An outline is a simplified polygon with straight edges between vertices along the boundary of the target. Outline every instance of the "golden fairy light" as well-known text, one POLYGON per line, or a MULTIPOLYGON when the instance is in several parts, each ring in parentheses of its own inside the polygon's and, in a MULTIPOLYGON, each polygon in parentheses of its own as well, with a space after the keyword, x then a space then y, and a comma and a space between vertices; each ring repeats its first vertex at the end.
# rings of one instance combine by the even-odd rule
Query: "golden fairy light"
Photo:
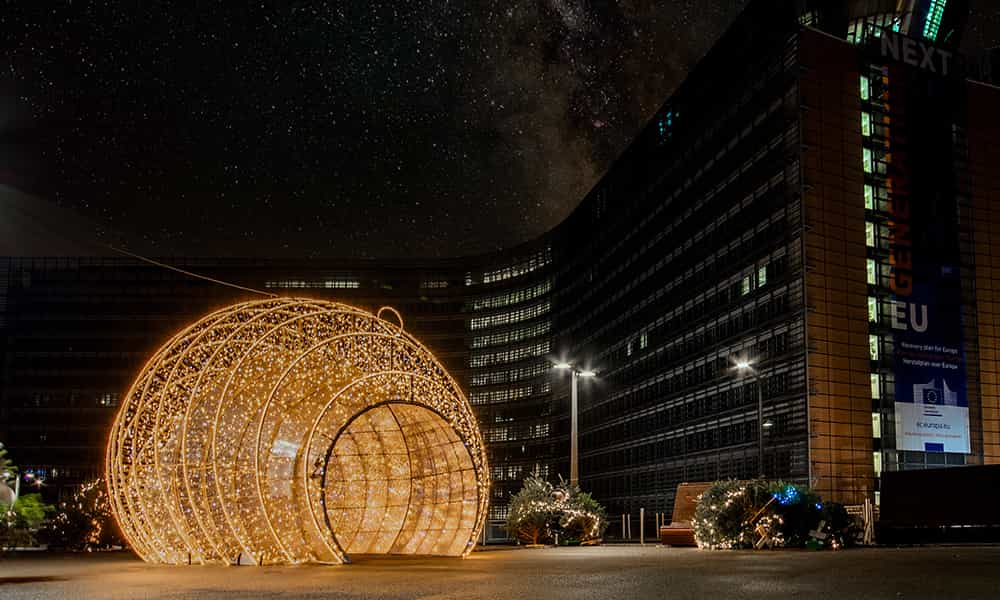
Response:
POLYGON ((467 398, 433 355, 398 325, 376 315, 343 304, 307 299, 279 298, 238 304, 213 313, 178 333, 155 354, 139 373, 116 417, 109 439, 106 467, 112 509, 132 547, 146 561, 168 563, 343 563, 353 553, 464 555, 471 551, 484 523, 488 498, 488 469, 481 435, 467 398))

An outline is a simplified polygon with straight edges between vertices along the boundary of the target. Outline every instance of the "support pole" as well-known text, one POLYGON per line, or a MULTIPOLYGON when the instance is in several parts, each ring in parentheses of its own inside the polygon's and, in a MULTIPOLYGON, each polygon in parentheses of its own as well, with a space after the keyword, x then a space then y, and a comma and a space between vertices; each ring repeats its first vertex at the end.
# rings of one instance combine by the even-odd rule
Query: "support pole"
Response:
POLYGON ((763 391, 759 375, 755 374, 754 378, 757 388, 757 413, 758 435, 758 457, 760 478, 765 479, 764 462, 764 441, 763 436, 764 432, 763 405, 763 391))
POLYGON ((571 375, 571 430, 570 435, 571 439, 570 458, 570 486, 579 486, 578 463, 578 374, 574 368, 571 375))

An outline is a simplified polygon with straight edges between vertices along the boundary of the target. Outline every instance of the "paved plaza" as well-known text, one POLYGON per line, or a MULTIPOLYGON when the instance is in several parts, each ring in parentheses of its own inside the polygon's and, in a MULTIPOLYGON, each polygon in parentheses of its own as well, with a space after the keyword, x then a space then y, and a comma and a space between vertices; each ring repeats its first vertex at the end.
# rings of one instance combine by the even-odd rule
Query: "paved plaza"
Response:
POLYGON ((834 552, 781 551, 761 552, 713 552, 648 545, 545 549, 499 549, 477 552, 467 559, 392 557, 361 557, 348 566, 239 567, 165 566, 146 565, 129 554, 22 555, 0 561, 0 598, 7 600, 52 598, 83 599, 131 599, 212 600, 218 598, 283 599, 388 598, 392 599, 541 598, 548 600, 606 598, 799 598, 808 600, 827 598, 998 598, 1000 593, 1000 547, 950 547, 862 549, 834 552))

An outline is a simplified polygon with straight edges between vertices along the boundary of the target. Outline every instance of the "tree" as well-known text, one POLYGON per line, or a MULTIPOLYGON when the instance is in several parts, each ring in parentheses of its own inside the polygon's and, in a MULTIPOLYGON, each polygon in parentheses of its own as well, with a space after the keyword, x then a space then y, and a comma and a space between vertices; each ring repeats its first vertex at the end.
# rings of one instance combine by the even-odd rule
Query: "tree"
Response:
POLYGON ((24 494, 15 498, 17 468, 8 457, 5 447, 0 442, 0 549, 10 549, 15 547, 30 546, 36 543, 35 534, 52 510, 51 506, 43 503, 39 494, 24 494))
POLYGON ((534 474, 524 480, 522 489, 511 499, 506 528, 517 540, 527 544, 550 543, 558 533, 562 540, 574 540, 585 543, 601 539, 607 526, 605 509, 588 493, 582 493, 578 487, 570 485, 560 477, 560 484, 554 485, 534 474))
POLYGON ((47 517, 53 510, 51 506, 43 503, 39 494, 26 494, 20 496, 13 505, 5 510, 5 514, 0 525, 0 546, 5 550, 15 548, 35 545, 37 541, 35 534, 47 517))
POLYGON ((102 479, 98 478, 80 485, 69 500, 59 504, 57 512, 44 529, 43 536, 50 546, 59 547, 77 551, 105 548, 115 545, 124 545, 112 514, 109 500, 102 479))
POLYGON ((605 508, 593 498, 590 493, 582 492, 576 487, 569 489, 568 499, 563 509, 559 524, 568 535, 584 543, 602 538, 608 524, 605 508))
POLYGON ((551 538, 551 523, 555 515, 553 503, 553 486, 535 473, 525 478, 521 490, 513 496, 510 503, 506 525, 506 530, 520 542, 536 545, 544 543, 551 538))

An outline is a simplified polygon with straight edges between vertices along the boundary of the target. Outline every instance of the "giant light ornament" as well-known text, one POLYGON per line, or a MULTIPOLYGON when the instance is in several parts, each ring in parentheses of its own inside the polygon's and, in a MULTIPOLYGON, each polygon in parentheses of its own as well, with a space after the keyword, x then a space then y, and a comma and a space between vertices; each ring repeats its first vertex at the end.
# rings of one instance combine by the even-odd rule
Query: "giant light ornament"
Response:
POLYGON ((106 467, 112 507, 126 537, 143 560, 164 563, 347 563, 349 553, 464 555, 471 551, 484 523, 488 498, 488 469, 481 435, 466 396, 431 353, 398 325, 356 308, 318 300, 279 298, 240 304, 215 312, 178 333, 153 356, 137 377, 117 415, 109 439, 106 467))

